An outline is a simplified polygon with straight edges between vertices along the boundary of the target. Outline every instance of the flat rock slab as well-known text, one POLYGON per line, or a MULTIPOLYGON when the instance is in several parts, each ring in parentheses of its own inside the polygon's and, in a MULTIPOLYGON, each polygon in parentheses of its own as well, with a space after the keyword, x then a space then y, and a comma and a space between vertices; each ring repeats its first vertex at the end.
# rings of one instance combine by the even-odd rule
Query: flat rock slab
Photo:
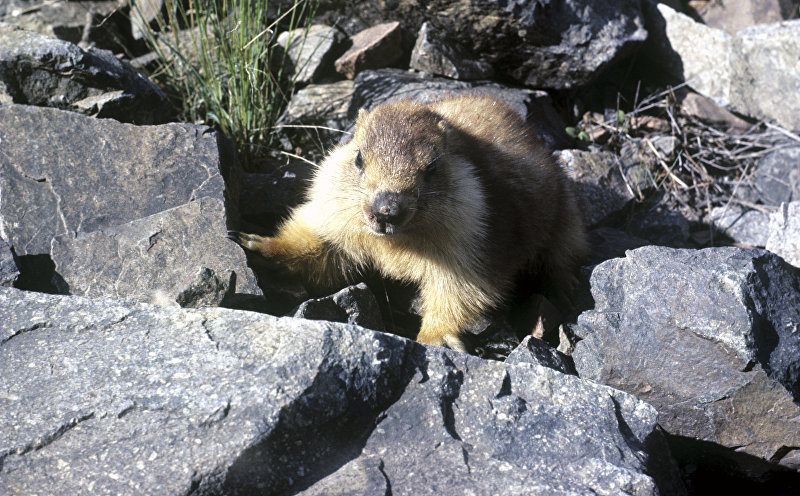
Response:
POLYGON ((227 281, 235 274, 229 297, 233 298, 235 293, 255 295, 261 294, 254 274, 247 265, 244 252, 236 243, 226 238, 225 209, 222 201, 214 198, 202 198, 196 201, 121 225, 89 233, 59 235, 52 240, 51 255, 56 271, 68 286, 63 292, 69 294, 106 297, 141 302, 177 304, 178 295, 192 285, 200 270, 210 269, 227 281))
POLYGON ((140 124, 150 124, 164 122, 168 115, 168 107, 165 94, 141 73, 125 62, 119 60, 110 51, 95 49, 84 50, 72 43, 0 23, 0 102, 26 104, 62 108, 90 115, 140 124))
POLYGON ((51 239, 58 234, 89 232, 129 222, 204 197, 224 199, 225 186, 221 172, 232 168, 233 158, 208 127, 185 124, 170 124, 158 126, 136 126, 107 119, 97 119, 61 110, 18 105, 2 105, 0 109, 0 140, 3 152, 0 156, 0 217, 10 244, 18 256, 49 253, 51 239))
POLYGON ((575 332, 583 339, 576 344, 573 356, 579 376, 625 390, 654 405, 659 410, 659 422, 671 435, 708 442, 694 446, 692 456, 699 456, 715 444, 719 449, 715 459, 740 472, 755 476, 778 467, 800 470, 800 406, 795 402, 800 394, 800 353, 800 271, 765 250, 730 248, 685 250, 651 246, 629 251, 624 259, 610 260, 595 267, 590 280, 596 309, 580 314, 575 332))
POLYGON ((351 38, 352 46, 335 61, 335 70, 349 79, 353 79, 356 74, 364 70, 390 66, 397 62, 403 56, 402 39, 402 30, 398 21, 373 26, 355 34, 351 38))
POLYGON ((349 325, 275 317, 225 309, 180 309, 74 296, 59 296, 0 288, 0 426, 0 491, 4 494, 251 494, 255 493, 384 494, 389 486, 393 494, 516 493, 579 494, 682 494, 674 467, 657 426, 655 409, 630 395, 532 364, 508 366, 349 325))
POLYGON ((511 106, 519 115, 531 125, 536 133, 551 147, 571 143, 571 139, 565 133, 565 125, 555 109, 547 92, 512 88, 485 81, 479 82, 458 81, 395 69, 381 69, 373 71, 363 71, 356 76, 353 96, 348 111, 350 119, 354 122, 359 109, 364 108, 368 110, 388 101, 404 99, 413 99, 426 103, 441 99, 447 96, 462 93, 473 93, 489 95, 501 99, 511 106))
POLYGON ((321 78, 334 72, 333 61, 337 54, 337 47, 342 43, 344 36, 337 28, 321 25, 313 25, 306 29, 297 29, 281 33, 277 40, 278 44, 283 47, 293 67, 295 83, 305 84, 315 82, 321 78))

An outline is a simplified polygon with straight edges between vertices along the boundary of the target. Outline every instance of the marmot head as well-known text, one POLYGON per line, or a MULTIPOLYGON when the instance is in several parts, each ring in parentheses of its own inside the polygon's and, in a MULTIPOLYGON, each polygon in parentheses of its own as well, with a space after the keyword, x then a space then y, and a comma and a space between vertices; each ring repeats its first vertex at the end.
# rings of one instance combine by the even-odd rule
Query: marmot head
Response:
POLYGON ((382 105, 369 112, 362 109, 359 113, 353 139, 349 148, 352 153, 351 171, 361 193, 360 208, 366 225, 371 232, 380 236, 394 236, 409 232, 416 226, 429 229, 425 221, 432 216, 431 206, 436 204, 436 210, 441 210, 451 188, 447 148, 452 145, 450 127, 443 118, 419 103, 408 101, 402 101, 382 105))

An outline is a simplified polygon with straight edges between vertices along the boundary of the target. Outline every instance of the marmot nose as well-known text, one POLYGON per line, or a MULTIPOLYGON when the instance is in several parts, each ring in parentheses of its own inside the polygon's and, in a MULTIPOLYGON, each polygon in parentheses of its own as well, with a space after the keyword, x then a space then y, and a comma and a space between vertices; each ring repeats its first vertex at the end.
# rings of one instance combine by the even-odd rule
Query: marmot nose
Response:
POLYGON ((373 215, 378 222, 393 223, 397 222, 402 216, 404 212, 404 202, 401 194, 395 192, 383 191, 376 195, 372 208, 373 215))

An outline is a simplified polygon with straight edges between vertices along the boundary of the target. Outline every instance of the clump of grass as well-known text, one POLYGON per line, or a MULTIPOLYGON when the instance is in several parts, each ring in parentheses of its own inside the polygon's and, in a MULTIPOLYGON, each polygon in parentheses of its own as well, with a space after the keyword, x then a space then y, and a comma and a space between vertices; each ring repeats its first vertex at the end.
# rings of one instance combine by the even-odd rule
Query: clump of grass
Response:
MULTIPOLYGON (((153 23, 142 22, 144 39, 157 55, 156 69, 150 75, 165 87, 171 99, 179 110, 179 117, 184 121, 209 124, 235 141, 242 163, 249 168, 275 146, 277 137, 274 125, 292 93, 294 72, 286 53, 276 43, 278 25, 288 30, 309 25, 316 6, 316 0, 296 0, 283 11, 269 9, 269 2, 264 0, 167 0, 161 14, 153 23)), ((134 4, 130 14, 136 17, 139 13, 134 4)), ((283 6, 287 2, 275 2, 283 6)))

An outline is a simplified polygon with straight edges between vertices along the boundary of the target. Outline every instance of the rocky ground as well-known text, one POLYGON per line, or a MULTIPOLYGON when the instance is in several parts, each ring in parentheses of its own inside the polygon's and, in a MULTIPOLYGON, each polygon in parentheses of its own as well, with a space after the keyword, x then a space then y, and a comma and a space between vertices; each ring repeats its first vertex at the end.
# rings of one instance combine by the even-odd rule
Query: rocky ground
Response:
POLYGON ((302 48, 279 36, 298 73, 299 85, 281 121, 283 146, 274 159, 244 170, 231 142, 208 127, 174 121, 164 91, 141 73, 150 59, 124 4, 102 1, 0 0, 0 494, 709 494, 800 494, 800 57, 797 0, 534 2, 323 2, 302 48), (311 166, 286 154, 317 160, 325 148, 346 136, 358 109, 401 97, 429 100, 464 91, 489 93, 505 100, 539 132, 575 182, 592 241, 573 315, 564 315, 537 294, 471 328, 473 355, 416 344, 412 289, 370 277, 331 295, 311 295, 298 283, 268 272, 225 236, 226 228, 268 233, 301 195, 311 166))

